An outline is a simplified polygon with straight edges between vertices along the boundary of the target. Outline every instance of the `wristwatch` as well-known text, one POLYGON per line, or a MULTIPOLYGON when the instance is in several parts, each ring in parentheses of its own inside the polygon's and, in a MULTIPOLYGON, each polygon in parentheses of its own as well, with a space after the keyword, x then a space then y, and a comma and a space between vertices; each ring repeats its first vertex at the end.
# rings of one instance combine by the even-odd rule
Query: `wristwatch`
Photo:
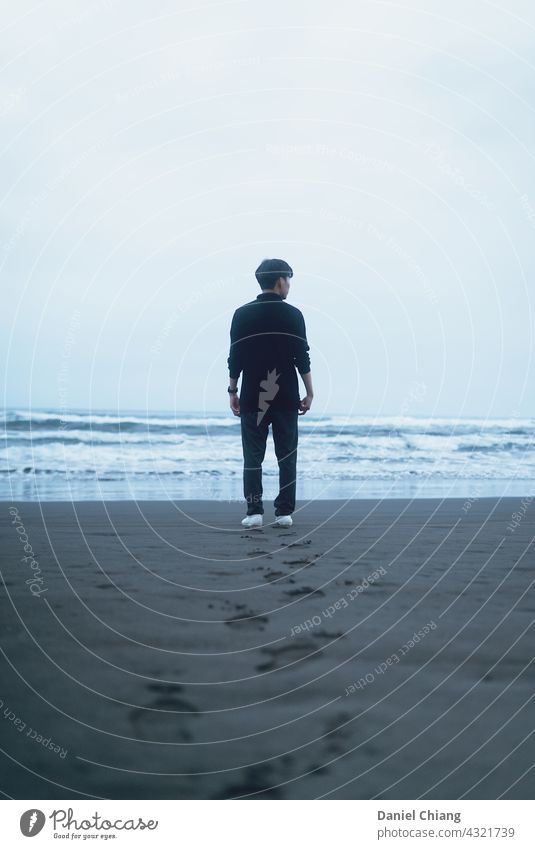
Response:
POLYGON ((230 385, 227 390, 229 394, 238 394, 238 389, 232 389, 231 390, 230 385))

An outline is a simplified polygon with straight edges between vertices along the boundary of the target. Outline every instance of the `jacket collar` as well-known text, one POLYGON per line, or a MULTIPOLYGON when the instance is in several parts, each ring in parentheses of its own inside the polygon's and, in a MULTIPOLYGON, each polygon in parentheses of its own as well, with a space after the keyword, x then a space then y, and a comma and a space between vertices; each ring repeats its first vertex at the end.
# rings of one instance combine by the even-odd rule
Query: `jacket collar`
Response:
POLYGON ((256 301, 278 300, 283 301, 282 297, 278 294, 274 292, 263 292, 256 297, 256 301))

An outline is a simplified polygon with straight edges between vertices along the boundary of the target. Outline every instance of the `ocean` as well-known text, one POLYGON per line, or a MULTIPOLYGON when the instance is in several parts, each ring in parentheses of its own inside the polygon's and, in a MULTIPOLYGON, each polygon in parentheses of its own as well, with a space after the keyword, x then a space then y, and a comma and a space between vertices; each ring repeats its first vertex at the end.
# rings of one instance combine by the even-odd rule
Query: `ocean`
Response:
MULTIPOLYGON (((35 408, 29 411, 9 409, 2 414, 3 441, 0 459, 0 500, 156 500, 211 499, 242 502, 242 457, 239 419, 228 413, 172 413, 56 410, 35 408)), ((535 419, 514 419, 322 416, 316 418, 311 412, 299 419, 298 501, 315 499, 514 496, 535 494, 535 419)), ((264 499, 273 499, 277 492, 278 470, 270 434, 264 467, 264 499)))

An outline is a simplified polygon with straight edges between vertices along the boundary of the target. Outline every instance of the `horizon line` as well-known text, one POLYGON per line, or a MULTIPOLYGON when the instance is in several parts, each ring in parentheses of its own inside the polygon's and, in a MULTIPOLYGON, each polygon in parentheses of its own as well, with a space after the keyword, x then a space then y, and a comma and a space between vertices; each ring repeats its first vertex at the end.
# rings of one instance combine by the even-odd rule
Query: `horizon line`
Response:
MULTIPOLYGON (((79 407, 59 408, 51 405, 26 407, 21 405, 3 407, 3 411, 22 412, 52 412, 61 414, 83 413, 92 414, 104 413, 125 414, 132 413, 148 415, 154 414, 175 415, 179 413, 195 414, 199 416, 208 415, 225 415, 228 410, 201 410, 197 408, 183 409, 176 409, 154 408, 148 410, 144 408, 124 408, 118 409, 110 407, 79 407)), ((393 412, 370 413, 366 412, 352 413, 337 411, 331 411, 323 414, 324 417, 337 416, 352 418, 364 417, 371 418, 399 417, 420 419, 429 418, 458 419, 473 419, 494 420, 511 418, 532 420, 534 415, 519 416, 512 413, 492 416, 486 416, 479 414, 468 414, 464 415, 454 414, 423 413, 415 414, 403 413, 399 411, 393 412)), ((309 416, 314 418, 314 411, 310 410, 309 416)))

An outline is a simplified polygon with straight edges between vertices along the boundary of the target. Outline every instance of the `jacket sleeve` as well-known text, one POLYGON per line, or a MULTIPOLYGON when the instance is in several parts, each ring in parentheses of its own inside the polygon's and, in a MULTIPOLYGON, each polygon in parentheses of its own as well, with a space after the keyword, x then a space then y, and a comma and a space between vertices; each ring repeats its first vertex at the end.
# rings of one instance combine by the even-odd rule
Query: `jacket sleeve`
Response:
POLYGON ((238 379, 242 370, 242 366, 240 354, 240 349, 238 333, 238 322, 236 314, 234 312, 230 330, 230 349, 227 363, 228 361, 229 377, 231 378, 238 379))
POLYGON ((298 331, 296 335, 296 350, 294 360, 296 366, 300 374, 307 374, 310 370, 310 357, 308 353, 310 349, 306 335, 306 328, 304 319, 301 313, 298 324, 298 331))

